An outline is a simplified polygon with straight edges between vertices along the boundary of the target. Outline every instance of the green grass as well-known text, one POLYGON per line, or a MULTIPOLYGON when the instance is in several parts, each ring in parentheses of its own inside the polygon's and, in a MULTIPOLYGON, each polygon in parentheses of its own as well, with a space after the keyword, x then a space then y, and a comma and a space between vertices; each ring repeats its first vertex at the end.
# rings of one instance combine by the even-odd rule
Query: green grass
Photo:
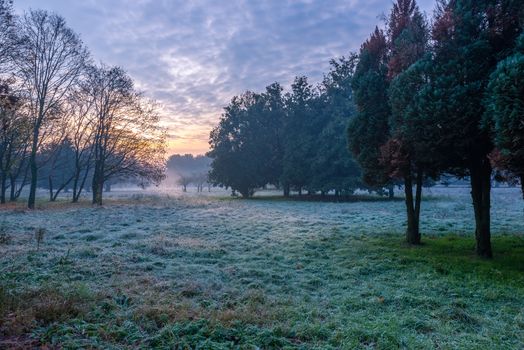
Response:
MULTIPOLYGON (((7 213, 4 226, 11 239, 0 247, 0 339, 28 346, 58 346, 65 349, 87 348, 232 349, 324 349, 459 348, 520 349, 524 343, 524 237, 517 233, 494 235, 494 260, 481 260, 474 255, 474 242, 471 236, 439 230, 423 237, 424 244, 416 247, 404 245, 400 227, 390 227, 395 233, 372 234, 384 223, 366 218, 368 234, 353 233, 351 228, 338 225, 336 209, 360 208, 361 204, 307 203, 284 204, 249 201, 181 200, 114 203, 106 208, 63 208, 30 213, 7 213), (33 236, 34 227, 46 226, 48 231, 38 252, 33 236), (311 213, 323 210, 334 212, 332 221, 319 222, 311 213), (290 217, 279 217, 268 209, 280 205, 290 217)), ((363 222, 346 215, 345 221, 355 220, 354 228, 363 222)), ((382 204, 402 207, 402 203, 382 204)))

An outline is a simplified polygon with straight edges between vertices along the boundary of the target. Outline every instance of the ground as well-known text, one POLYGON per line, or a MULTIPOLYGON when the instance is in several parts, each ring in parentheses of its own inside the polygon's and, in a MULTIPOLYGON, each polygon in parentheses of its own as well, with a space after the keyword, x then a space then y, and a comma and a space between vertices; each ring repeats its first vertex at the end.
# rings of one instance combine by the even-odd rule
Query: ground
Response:
POLYGON ((403 244, 404 202, 362 197, 357 201, 342 203, 290 201, 281 198, 263 197, 250 200, 234 199, 224 194, 187 195, 146 192, 113 192, 103 208, 91 207, 88 202, 72 205, 63 200, 52 204, 41 202, 37 211, 26 211, 21 204, 0 210, 0 348, 61 348, 272 349, 433 348, 450 349, 459 348, 520 349, 524 347, 524 204, 517 189, 495 188, 493 195, 493 241, 495 258, 491 261, 474 257, 473 216, 468 189, 434 189, 426 192, 422 213, 423 246, 411 247, 403 244))

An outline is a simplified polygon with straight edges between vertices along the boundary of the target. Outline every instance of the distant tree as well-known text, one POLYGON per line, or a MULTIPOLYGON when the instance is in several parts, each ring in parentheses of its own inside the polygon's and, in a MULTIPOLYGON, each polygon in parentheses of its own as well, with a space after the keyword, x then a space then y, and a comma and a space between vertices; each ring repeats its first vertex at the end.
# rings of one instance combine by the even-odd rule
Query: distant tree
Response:
POLYGON ((87 51, 78 37, 66 24, 65 20, 58 15, 39 10, 31 10, 22 17, 17 29, 19 37, 17 49, 12 51, 13 61, 17 69, 16 73, 21 80, 27 96, 29 112, 31 117, 32 133, 30 156, 29 161, 31 173, 31 182, 28 203, 28 207, 32 209, 35 205, 37 181, 38 177, 37 154, 42 142, 42 129, 46 127, 53 118, 60 118, 59 110, 70 89, 77 81, 88 57, 87 51))
POLYGON ((191 154, 179 155, 181 154, 175 154, 170 156, 167 162, 167 170, 177 179, 177 183, 183 187, 185 193, 189 184, 194 183, 197 187, 197 192, 202 192, 203 185, 208 182, 208 174, 210 170, 211 159, 205 156, 200 155, 195 157, 191 154))
POLYGON ((210 133, 210 142, 211 150, 207 154, 212 160, 209 178, 212 184, 226 187, 238 192, 244 197, 250 197, 254 194, 256 189, 260 188, 269 183, 276 180, 278 158, 279 146, 267 146, 276 140, 270 136, 276 136, 275 131, 274 119, 279 113, 277 108, 273 109, 271 99, 279 95, 279 87, 274 84, 267 88, 266 93, 260 94, 249 92, 234 97, 229 105, 225 109, 218 126, 210 133))
POLYGON ((70 186, 75 174, 74 162, 75 154, 72 143, 67 137, 57 142, 52 142, 44 144, 40 150, 37 158, 40 164, 39 169, 39 187, 48 189, 49 193, 49 200, 53 202, 63 190, 67 190, 70 186))
POLYGON ((251 92, 247 92, 242 95, 234 97, 231 102, 225 109, 218 126, 211 133, 210 142, 211 150, 206 155, 212 159, 211 170, 209 176, 212 183, 220 186, 231 187, 233 191, 238 191, 244 197, 249 197, 253 195, 256 189, 266 184, 262 163, 258 161, 257 156, 262 153, 261 145, 257 143, 256 136, 259 131, 256 121, 262 106, 260 95, 251 92))
POLYGON ((517 52, 500 62, 495 70, 491 75, 488 90, 488 102, 487 117, 492 125, 497 153, 491 155, 491 161, 495 160, 495 166, 507 171, 519 178, 524 198, 524 34, 520 34, 517 43, 517 52))
POLYGON ((315 146, 314 138, 316 133, 312 132, 314 126, 313 120, 316 116, 316 103, 317 94, 307 80, 306 76, 295 77, 294 82, 291 87, 291 93, 287 95, 286 102, 287 114, 284 129, 285 138, 284 143, 283 167, 281 181, 285 189, 290 186, 302 194, 302 190, 307 186, 311 175, 311 164, 313 157, 313 150, 315 146))
POLYGON ((320 87, 321 91, 318 101, 317 113, 315 125, 321 131, 316 133, 314 156, 311 163, 311 176, 308 187, 315 191, 319 191, 324 194, 335 190, 335 195, 352 193, 356 189, 364 186, 361 182, 361 172, 359 166, 348 151, 347 137, 339 130, 345 130, 350 119, 355 113, 355 107, 353 101, 351 83, 357 58, 355 54, 347 58, 345 57, 331 61, 331 70, 325 77, 320 87))
POLYGON ((502 59, 509 54, 517 36, 522 29, 520 19, 522 12, 522 1, 490 0, 456 0, 440 3, 432 29, 433 45, 432 61, 429 67, 433 78, 431 82, 431 98, 427 98, 427 108, 434 110, 433 127, 440 130, 441 137, 435 140, 433 149, 445 156, 446 162, 444 170, 459 176, 469 176, 471 184, 476 226, 476 251, 479 256, 492 257, 490 233, 491 181, 492 169, 488 155, 494 149, 489 130, 481 127, 481 119, 485 112, 484 98, 490 75, 495 68, 498 60, 502 59))
MULTIPOLYGON (((282 86, 276 82, 266 87, 265 92, 260 95, 263 103, 260 119, 262 133, 258 137, 261 144, 265 144, 267 148, 263 158, 259 155, 259 161, 264 162, 265 175, 267 183, 279 186, 281 181, 283 166, 285 147, 285 131, 284 127, 286 120, 286 112, 282 86)), ((284 194, 289 196, 289 186, 284 186, 284 194)))
POLYGON ((187 186, 190 185, 193 180, 192 177, 184 175, 180 175, 178 179, 177 178, 177 182, 182 188, 183 192, 187 192, 187 186))

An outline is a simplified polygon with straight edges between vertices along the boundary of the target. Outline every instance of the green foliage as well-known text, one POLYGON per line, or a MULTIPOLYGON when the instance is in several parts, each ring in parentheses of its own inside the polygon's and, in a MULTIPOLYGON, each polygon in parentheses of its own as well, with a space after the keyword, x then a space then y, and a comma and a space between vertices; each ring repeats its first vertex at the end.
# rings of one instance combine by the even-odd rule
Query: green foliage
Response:
POLYGON ((271 159, 271 155, 266 146, 265 139, 266 135, 263 108, 264 110, 264 100, 262 95, 249 92, 244 94, 233 98, 229 106, 227 106, 218 126, 211 132, 210 141, 211 150, 207 155, 213 159, 211 165, 212 170, 209 175, 210 181, 215 184, 229 187, 239 192, 245 197, 253 196, 255 190, 269 182, 266 176, 267 168, 267 162, 271 159))
POLYGON ((309 180, 312 175, 310 164, 314 156, 315 146, 315 137, 318 130, 315 125, 317 116, 315 108, 315 103, 317 103, 318 96, 311 85, 307 82, 307 77, 296 77, 294 82, 291 87, 291 93, 287 96, 286 107, 287 112, 285 128, 284 157, 282 176, 281 181, 286 186, 290 185, 296 189, 301 190, 307 186, 309 180))
POLYGON ((382 31, 376 28, 374 33, 362 46, 359 56, 359 61, 356 67, 352 83, 355 104, 357 108, 357 114, 350 121, 348 128, 348 146, 355 156, 362 169, 364 181, 368 184, 381 186, 388 182, 387 177, 379 160, 380 156, 380 148, 386 141, 389 135, 389 129, 388 120, 390 112, 387 97, 388 84, 387 79, 387 64, 386 60, 387 52, 386 39, 382 31))
MULTIPOLYGON (((524 47, 521 51, 516 53, 502 61, 497 65, 497 69, 492 73, 488 89, 488 100, 489 106, 488 113, 493 129, 496 145, 505 160, 508 170, 520 177, 524 178, 524 62, 524 47)), ((524 42, 524 34, 520 36, 518 41, 524 42)))
POLYGON ((360 182, 360 169, 347 151, 347 142, 340 130, 344 129, 350 116, 354 113, 351 86, 355 57, 331 61, 332 68, 319 89, 313 88, 308 82, 306 77, 297 77, 291 88, 291 92, 283 96, 281 86, 276 83, 267 87, 265 93, 258 94, 249 92, 239 97, 235 97, 226 109, 218 127, 211 134, 211 150, 208 154, 212 159, 210 178, 214 184, 230 187, 245 197, 250 197, 256 189, 268 184, 284 187, 284 191, 287 196, 290 190, 327 193, 333 190, 336 194, 353 192, 357 188, 362 186, 360 182))
POLYGON ((435 149, 434 140, 440 138, 440 128, 434 126, 434 114, 427 110, 427 94, 431 92, 430 82, 431 78, 428 74, 428 67, 431 63, 430 57, 425 57, 416 62, 398 75, 392 80, 389 90, 389 99, 391 110, 390 125, 394 132, 393 137, 402 141, 403 154, 388 165, 392 173, 397 173, 407 169, 402 169, 408 159, 422 169, 427 176, 434 177, 438 174, 439 166, 443 161, 440 155, 435 149))

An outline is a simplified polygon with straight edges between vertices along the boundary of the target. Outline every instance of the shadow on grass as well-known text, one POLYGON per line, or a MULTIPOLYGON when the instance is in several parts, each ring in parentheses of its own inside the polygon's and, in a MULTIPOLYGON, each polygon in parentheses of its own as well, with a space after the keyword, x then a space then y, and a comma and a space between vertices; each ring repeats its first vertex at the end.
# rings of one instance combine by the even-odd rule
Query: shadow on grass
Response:
POLYGON ((475 238, 452 234, 443 236, 428 236, 423 239, 423 243, 419 246, 413 246, 403 243, 400 238, 392 239, 372 239, 373 244, 386 248, 384 254, 400 258, 400 264, 420 263, 432 266, 437 273, 458 275, 475 274, 477 278, 499 281, 505 283, 524 283, 524 236, 514 235, 501 235, 492 237, 493 259, 485 259, 478 257, 475 253, 475 238))

